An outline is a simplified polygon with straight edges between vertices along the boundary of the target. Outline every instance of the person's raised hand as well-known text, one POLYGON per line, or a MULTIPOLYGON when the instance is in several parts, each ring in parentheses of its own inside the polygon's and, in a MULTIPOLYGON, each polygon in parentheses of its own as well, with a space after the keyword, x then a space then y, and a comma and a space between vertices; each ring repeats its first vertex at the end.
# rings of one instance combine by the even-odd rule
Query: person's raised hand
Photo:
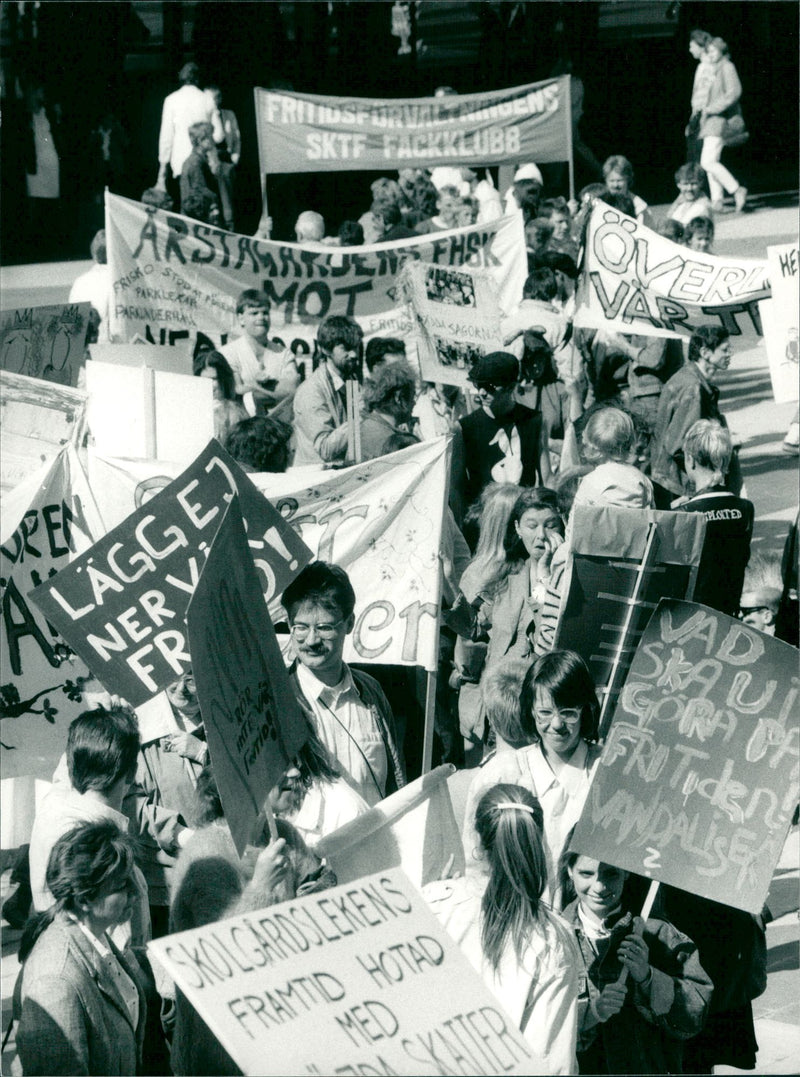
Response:
POLYGON ((631 978, 638 983, 644 982, 650 973, 649 954, 648 946, 642 934, 644 924, 641 917, 635 917, 633 923, 633 930, 619 945, 618 954, 623 967, 627 969, 631 978))
POLYGON ((254 872, 253 881, 261 889, 269 892, 285 879, 289 868, 289 863, 286 848, 286 841, 282 838, 278 838, 267 846, 259 853, 254 872))

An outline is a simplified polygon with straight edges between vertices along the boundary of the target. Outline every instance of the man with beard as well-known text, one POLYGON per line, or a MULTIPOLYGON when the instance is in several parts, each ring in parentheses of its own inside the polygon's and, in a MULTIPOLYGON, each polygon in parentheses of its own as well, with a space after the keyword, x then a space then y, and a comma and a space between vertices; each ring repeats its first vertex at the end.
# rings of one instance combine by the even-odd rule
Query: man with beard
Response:
POLYGON ((343 315, 331 315, 323 321, 317 334, 317 346, 320 363, 311 376, 299 386, 294 399, 294 420, 296 439, 296 452, 294 462, 296 466, 321 463, 340 464, 345 462, 348 443, 348 431, 345 381, 349 379, 360 378, 361 362, 362 331, 353 318, 343 315))
POLYGON ((296 658, 290 669, 290 683, 305 714, 350 786, 371 806, 405 784, 404 771, 397 746, 393 713, 377 681, 363 672, 350 668, 342 659, 346 638, 354 629, 355 594, 346 572, 338 566, 322 562, 314 562, 304 568, 284 592, 282 600, 287 613, 296 658))

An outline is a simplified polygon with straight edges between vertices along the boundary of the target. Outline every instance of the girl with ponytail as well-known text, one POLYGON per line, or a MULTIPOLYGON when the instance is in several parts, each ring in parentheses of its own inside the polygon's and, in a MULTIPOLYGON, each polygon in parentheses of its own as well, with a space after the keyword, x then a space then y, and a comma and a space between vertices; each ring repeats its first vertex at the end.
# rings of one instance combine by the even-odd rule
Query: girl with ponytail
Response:
POLYGON ((432 883, 423 891, 432 909, 517 1025, 542 1067, 541 1072, 549 1074, 577 1074, 576 1050, 578 981, 578 954, 573 936, 566 924, 543 903, 542 897, 547 881, 547 864, 542 842, 542 809, 534 795, 522 786, 502 783, 486 791, 477 803, 474 824, 479 843, 479 853, 486 861, 486 873, 432 883))

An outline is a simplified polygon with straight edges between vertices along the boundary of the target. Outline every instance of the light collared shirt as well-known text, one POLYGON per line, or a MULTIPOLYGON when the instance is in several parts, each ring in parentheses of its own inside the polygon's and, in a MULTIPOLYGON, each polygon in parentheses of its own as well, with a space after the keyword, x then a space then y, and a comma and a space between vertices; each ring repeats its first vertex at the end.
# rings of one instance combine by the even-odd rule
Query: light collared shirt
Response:
POLYGON ((301 690, 311 706, 320 738, 339 764, 346 780, 363 798, 371 808, 385 796, 388 763, 385 745, 375 716, 360 698, 348 666, 343 664, 344 673, 340 682, 332 687, 325 685, 306 667, 298 661, 297 676, 301 690))

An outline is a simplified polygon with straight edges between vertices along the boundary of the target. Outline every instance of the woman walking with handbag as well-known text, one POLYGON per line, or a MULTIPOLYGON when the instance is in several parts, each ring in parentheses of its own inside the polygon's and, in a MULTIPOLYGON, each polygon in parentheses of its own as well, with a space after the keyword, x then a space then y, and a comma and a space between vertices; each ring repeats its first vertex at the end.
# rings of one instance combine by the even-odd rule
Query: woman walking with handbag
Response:
POLYGON ((719 212, 723 206, 723 190, 733 195, 736 211, 741 213, 746 203, 747 191, 721 162, 722 151, 726 143, 725 132, 731 117, 738 116, 742 127, 740 100, 742 89, 736 69, 729 57, 727 45, 723 39, 715 36, 706 47, 706 59, 714 66, 714 75, 705 106, 702 111, 699 134, 703 141, 703 145, 700 163, 707 173, 713 209, 719 212))

